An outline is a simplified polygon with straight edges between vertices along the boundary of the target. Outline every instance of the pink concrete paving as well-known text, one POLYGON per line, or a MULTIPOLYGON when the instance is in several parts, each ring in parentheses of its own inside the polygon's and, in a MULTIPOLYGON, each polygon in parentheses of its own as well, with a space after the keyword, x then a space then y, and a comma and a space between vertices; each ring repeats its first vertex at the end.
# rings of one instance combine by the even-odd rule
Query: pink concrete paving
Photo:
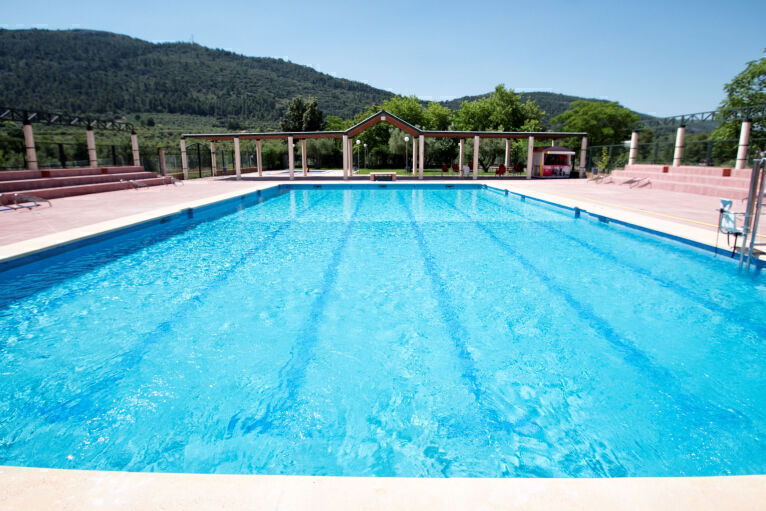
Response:
MULTIPOLYGON (((513 181, 514 189, 528 189, 586 201, 654 216, 670 221, 687 224, 716 232, 721 197, 699 195, 646 188, 633 188, 615 183, 599 184, 585 180, 534 180, 530 181, 513 181)), ((734 200, 733 211, 744 211, 747 200, 734 200)), ((761 222, 759 234, 766 235, 766 222, 761 222)))
POLYGON ((30 210, 8 211, 0 211, 0 245, 4 245, 56 233, 67 230, 145 212, 151 210, 215 196, 232 191, 261 188, 274 185, 266 182, 259 183, 216 179, 199 179, 187 181, 178 185, 168 185, 139 189, 123 190, 53 199, 51 208, 45 205, 30 210))
MULTIPOLYGON (((269 187, 279 183, 274 181, 235 181, 230 178, 210 178, 190 180, 181 185, 168 185, 136 190, 124 190, 55 199, 52 201, 53 207, 42 206, 28 211, 0 211, 0 245, 4 245, 124 217, 191 201, 203 199, 230 192, 269 187)), ((492 185, 512 184, 515 190, 537 191, 609 206, 650 215, 667 220, 713 231, 717 228, 719 198, 644 188, 631 189, 627 186, 615 184, 597 184, 583 180, 515 180, 511 181, 488 179, 480 182, 492 185)), ((739 212, 745 208, 744 201, 736 201, 733 208, 739 212)), ((760 234, 766 234, 766 222, 762 223, 760 234)), ((458 182, 472 183, 472 180, 458 182)))

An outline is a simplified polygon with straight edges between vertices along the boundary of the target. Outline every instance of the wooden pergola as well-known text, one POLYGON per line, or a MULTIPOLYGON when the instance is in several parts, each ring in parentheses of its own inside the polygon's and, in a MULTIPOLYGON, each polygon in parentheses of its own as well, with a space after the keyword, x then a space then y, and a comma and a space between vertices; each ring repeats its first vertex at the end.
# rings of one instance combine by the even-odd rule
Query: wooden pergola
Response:
POLYGON ((295 179, 294 142, 300 139, 303 176, 308 176, 306 149, 306 140, 310 139, 331 138, 342 139, 343 155, 343 179, 347 181, 353 172, 353 138, 364 131, 380 122, 386 122, 403 131, 412 137, 412 166, 418 173, 419 179, 423 179, 425 138, 448 138, 459 139, 459 166, 463 167, 465 139, 474 139, 473 163, 473 179, 478 179, 480 138, 506 139, 505 166, 508 167, 510 162, 510 143, 512 139, 528 139, 529 145, 527 171, 527 180, 532 178, 534 140, 551 140, 575 137, 582 137, 580 164, 581 171, 585 169, 585 154, 587 147, 587 134, 582 132, 534 132, 486 131, 423 130, 384 110, 382 110, 344 131, 249 132, 236 133, 182 134, 180 143, 184 178, 188 177, 188 162, 186 152, 186 139, 202 139, 210 142, 211 160, 214 176, 216 172, 215 141, 234 141, 235 169, 237 179, 241 179, 241 165, 239 149, 240 140, 256 140, 257 171, 259 177, 263 175, 261 140, 286 140, 288 147, 288 164, 290 180, 295 179))

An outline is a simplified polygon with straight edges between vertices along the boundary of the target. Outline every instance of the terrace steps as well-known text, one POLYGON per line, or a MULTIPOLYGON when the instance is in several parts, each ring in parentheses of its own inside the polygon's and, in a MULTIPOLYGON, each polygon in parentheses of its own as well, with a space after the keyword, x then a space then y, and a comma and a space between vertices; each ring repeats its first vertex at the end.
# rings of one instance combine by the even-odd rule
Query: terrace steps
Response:
POLYGON ((159 177, 156 173, 146 171, 140 166, 120 167, 80 168, 8 171, 0 172, 0 194, 25 193, 47 199, 134 188, 130 181, 134 181, 143 185, 150 186, 169 184, 169 178, 159 177))
POLYGON ((651 182, 650 187, 654 189, 734 199, 742 199, 747 197, 750 179, 750 171, 746 169, 732 169, 720 167, 705 167, 683 166, 677 167, 657 165, 628 165, 622 170, 617 170, 612 173, 613 182, 620 185, 630 180, 647 179, 651 182))

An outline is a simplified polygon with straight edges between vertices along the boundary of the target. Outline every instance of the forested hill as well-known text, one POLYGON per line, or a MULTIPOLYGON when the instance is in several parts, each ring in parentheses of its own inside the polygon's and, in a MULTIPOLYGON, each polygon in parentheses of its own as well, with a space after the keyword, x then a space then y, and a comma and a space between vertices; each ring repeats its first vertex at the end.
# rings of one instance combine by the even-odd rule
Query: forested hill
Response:
POLYGON ((177 113, 255 119, 262 122, 273 122, 280 118, 286 101, 299 94, 316 97, 322 109, 328 114, 349 118, 370 104, 379 103, 394 94, 361 83, 333 77, 310 68, 278 59, 242 56, 228 51, 211 49, 188 43, 168 43, 156 44, 113 33, 87 30, 0 30, 0 105, 80 113, 109 114, 140 112, 177 113))
MULTIPOLYGON (((394 94, 359 82, 332 77, 308 67, 273 58, 247 57, 223 50, 211 49, 188 43, 153 43, 113 33, 88 30, 0 30, 0 106, 35 109, 80 114, 116 115, 138 113, 162 113, 207 116, 222 121, 234 118, 247 121, 249 126, 274 127, 283 116, 287 102, 296 95, 314 96, 325 113, 349 119, 372 104, 379 104, 394 94)), ((583 98, 548 92, 529 92, 522 95, 533 100, 546 112, 546 121, 567 110, 571 102, 583 98)), ((484 96, 469 96, 441 103, 455 111, 463 101, 477 99, 484 96)))

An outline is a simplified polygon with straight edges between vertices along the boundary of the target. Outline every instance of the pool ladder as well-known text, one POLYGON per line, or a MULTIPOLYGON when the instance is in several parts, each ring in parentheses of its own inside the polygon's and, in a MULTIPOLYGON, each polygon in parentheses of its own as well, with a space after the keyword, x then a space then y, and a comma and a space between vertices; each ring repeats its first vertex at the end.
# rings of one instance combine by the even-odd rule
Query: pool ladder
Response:
POLYGON ((743 243, 741 249, 739 266, 740 270, 745 266, 746 271, 749 271, 753 258, 754 247, 760 245, 766 245, 766 242, 757 242, 757 239, 760 217, 763 210, 766 176, 766 152, 761 152, 759 158, 755 160, 753 167, 748 198, 747 206, 745 214, 745 224, 743 230, 743 243))

